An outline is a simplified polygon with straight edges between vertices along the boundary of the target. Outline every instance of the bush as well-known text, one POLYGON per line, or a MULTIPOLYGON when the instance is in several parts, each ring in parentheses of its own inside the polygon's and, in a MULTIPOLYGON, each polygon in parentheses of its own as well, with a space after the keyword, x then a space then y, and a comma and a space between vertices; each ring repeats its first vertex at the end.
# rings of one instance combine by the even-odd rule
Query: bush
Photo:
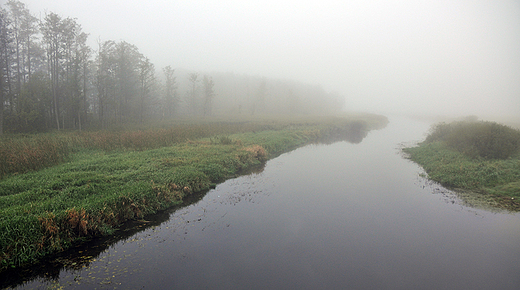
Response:
POLYGON ((445 142, 448 146, 473 158, 480 157, 488 159, 506 159, 519 151, 520 145, 520 131, 514 129, 510 127, 493 122, 464 122, 442 123, 434 125, 431 130, 425 141, 427 143, 440 141, 445 142))

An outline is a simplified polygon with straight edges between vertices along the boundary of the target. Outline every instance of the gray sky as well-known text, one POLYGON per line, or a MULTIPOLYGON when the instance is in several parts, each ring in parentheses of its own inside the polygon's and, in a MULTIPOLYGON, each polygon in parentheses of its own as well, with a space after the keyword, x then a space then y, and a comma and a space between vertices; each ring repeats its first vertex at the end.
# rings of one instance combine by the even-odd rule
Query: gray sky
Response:
POLYGON ((95 50, 97 40, 123 40, 133 44, 159 68, 167 66, 203 71, 217 71, 296 80, 321 85, 328 91, 336 91, 346 97, 347 108, 374 112, 399 111, 403 112, 484 115, 495 114, 520 116, 520 1, 504 0, 434 0, 372 1, 368 0, 318 1, 242 1, 92 0, 22 0, 36 17, 52 11, 62 16, 75 18, 90 35, 90 42, 95 50))

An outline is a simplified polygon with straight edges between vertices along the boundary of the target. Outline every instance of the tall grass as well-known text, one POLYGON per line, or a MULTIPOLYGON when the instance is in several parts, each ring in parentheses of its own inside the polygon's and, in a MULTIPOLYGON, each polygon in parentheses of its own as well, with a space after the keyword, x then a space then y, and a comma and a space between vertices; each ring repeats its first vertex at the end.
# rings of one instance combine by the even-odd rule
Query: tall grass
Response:
POLYGON ((184 142, 191 139, 197 139, 216 135, 261 130, 266 127, 266 124, 244 123, 209 123, 205 124, 185 124, 175 125, 169 128, 129 131, 68 132, 48 134, 26 135, 18 135, 0 138, 0 178, 10 174, 18 174, 37 170, 56 165, 66 160, 73 151, 82 149, 110 151, 119 150, 133 150, 140 151, 164 147, 184 142))
MULTIPOLYGON (((71 153, 82 149, 93 150, 102 150, 106 152, 118 150, 127 151, 141 151, 165 147, 195 139, 217 136, 222 143, 228 135, 238 133, 272 130, 292 129, 310 125, 322 124, 322 125, 348 122, 361 129, 360 133, 386 124, 387 118, 375 115, 356 115, 345 117, 309 118, 237 120, 231 121, 213 120, 199 121, 185 121, 169 125, 165 128, 142 128, 135 130, 118 130, 112 131, 108 130, 92 132, 60 132, 49 134, 23 135, 17 135, 0 138, 0 179, 7 175, 24 173, 38 170, 59 164, 68 159, 71 153)), ((364 135, 356 136, 356 141, 362 139, 364 135)), ((338 125, 339 130, 343 129, 343 125, 338 125)), ((333 134, 325 134, 329 137, 333 134)))
POLYGON ((57 136, 45 135, 37 136, 10 138, 0 139, 0 178, 7 174, 16 173, 23 173, 37 170, 63 162, 68 156, 70 152, 71 146, 70 142, 64 138, 57 136))

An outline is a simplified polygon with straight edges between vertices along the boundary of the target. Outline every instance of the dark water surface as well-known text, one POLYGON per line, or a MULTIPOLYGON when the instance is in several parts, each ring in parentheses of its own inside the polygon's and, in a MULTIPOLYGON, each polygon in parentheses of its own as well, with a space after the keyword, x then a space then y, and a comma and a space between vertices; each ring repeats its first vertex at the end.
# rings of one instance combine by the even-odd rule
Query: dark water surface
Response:
POLYGON ((224 182, 209 192, 198 202, 172 212, 147 228, 113 244, 95 257, 85 256, 89 263, 55 273, 55 280, 40 278, 21 286, 25 288, 66 287, 82 289, 104 288, 137 289, 358 289, 520 289, 520 215, 487 211, 466 206, 448 191, 419 177, 421 168, 399 155, 399 142, 422 140, 429 124, 401 118, 391 118, 387 128, 372 132, 359 144, 340 142, 329 145, 308 145, 267 162, 263 171, 224 182))

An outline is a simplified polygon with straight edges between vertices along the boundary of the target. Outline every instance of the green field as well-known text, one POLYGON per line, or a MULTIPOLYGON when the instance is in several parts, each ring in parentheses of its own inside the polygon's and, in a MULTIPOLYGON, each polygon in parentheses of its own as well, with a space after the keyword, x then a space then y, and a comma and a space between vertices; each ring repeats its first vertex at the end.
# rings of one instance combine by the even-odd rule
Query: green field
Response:
POLYGON ((410 159, 423 167, 429 178, 449 188, 484 197, 490 202, 492 206, 518 212, 520 207, 520 132, 512 128, 492 122, 454 122, 449 124, 440 123, 434 126, 424 142, 415 147, 402 149, 410 159))
POLYGON ((141 219, 148 215, 181 203, 185 195, 210 189, 217 183, 237 175, 244 170, 258 165, 276 155, 312 142, 328 142, 341 139, 351 139, 359 142, 369 130, 381 128, 387 124, 387 117, 363 114, 351 114, 346 116, 279 119, 183 121, 148 129, 93 132, 73 132, 48 134, 7 136, 0 140, 0 160, 2 165, 0 178, 0 269, 34 263, 50 254, 58 252, 96 236, 110 235, 124 222, 134 219, 141 219))

